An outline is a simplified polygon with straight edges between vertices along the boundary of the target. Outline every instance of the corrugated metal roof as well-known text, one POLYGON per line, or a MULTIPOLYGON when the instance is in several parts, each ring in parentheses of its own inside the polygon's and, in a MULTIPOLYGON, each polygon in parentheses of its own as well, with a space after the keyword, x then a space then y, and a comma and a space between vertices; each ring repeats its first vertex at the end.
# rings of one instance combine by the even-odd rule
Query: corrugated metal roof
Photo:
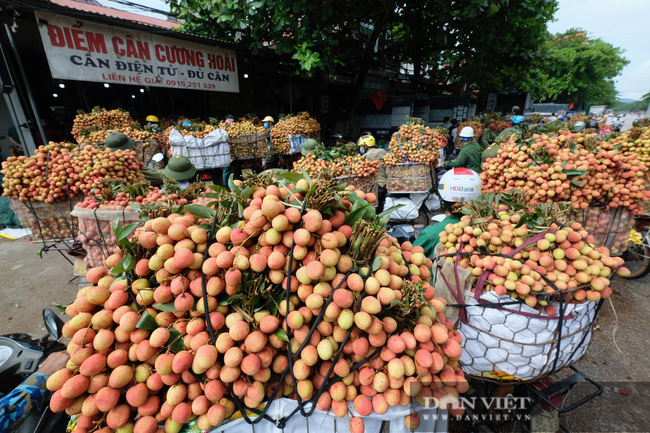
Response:
POLYGON ((51 0, 49 2, 65 7, 118 19, 126 20, 146 25, 167 29, 176 29, 181 28, 179 24, 169 21, 145 16, 120 10, 72 0, 51 0))

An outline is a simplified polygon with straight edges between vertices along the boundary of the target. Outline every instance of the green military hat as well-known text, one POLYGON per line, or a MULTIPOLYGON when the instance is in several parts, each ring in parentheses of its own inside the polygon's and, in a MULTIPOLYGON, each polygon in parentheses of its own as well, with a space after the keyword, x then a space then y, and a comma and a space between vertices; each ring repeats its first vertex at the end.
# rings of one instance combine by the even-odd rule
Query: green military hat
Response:
POLYGON ((225 118, 225 119, 229 119, 234 120, 234 116, 232 114, 228 114, 225 118))
POLYGON ((318 143, 315 139, 311 138, 309 139, 308 139, 303 143, 303 147, 301 151, 302 155, 306 156, 310 153, 317 147, 318 147, 318 143))
POLYGON ((494 120, 490 118, 487 118, 485 121, 485 127, 488 127, 490 124, 494 123, 494 120))
POLYGON ((133 149, 135 144, 134 140, 121 132, 115 132, 108 134, 104 144, 106 148, 109 148, 114 151, 119 150, 133 149))
POLYGON ((192 164, 188 158, 184 156, 177 155, 171 157, 167 165, 163 170, 163 173, 166 177, 177 180, 188 180, 196 175, 196 167, 192 164))

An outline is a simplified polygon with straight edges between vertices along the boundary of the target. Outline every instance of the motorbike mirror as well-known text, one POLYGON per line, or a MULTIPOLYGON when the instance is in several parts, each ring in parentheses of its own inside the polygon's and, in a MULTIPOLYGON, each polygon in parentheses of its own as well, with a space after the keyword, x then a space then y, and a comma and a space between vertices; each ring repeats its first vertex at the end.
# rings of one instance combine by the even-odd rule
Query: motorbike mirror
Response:
POLYGON ((43 319, 47 330, 51 338, 55 340, 59 340, 62 335, 62 330, 64 323, 51 309, 47 308, 43 310, 43 319))
POLYGON ((153 155, 151 159, 153 161, 151 162, 157 163, 162 161, 164 157, 165 156, 161 153, 157 153, 153 155))

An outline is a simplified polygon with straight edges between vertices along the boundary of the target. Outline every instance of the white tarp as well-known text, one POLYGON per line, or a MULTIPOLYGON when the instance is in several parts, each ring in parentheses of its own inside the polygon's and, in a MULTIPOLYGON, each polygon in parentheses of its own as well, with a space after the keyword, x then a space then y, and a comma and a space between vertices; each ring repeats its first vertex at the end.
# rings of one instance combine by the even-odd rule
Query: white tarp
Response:
POLYGON ((418 217, 419 210, 423 202, 430 211, 434 211, 440 208, 440 199, 435 195, 430 195, 427 193, 411 193, 408 198, 406 197, 396 197, 390 196, 386 197, 384 209, 388 209, 393 206, 404 205, 402 208, 394 210, 390 213, 390 220, 412 220, 418 217))
MULTIPOLYGON (((440 411, 434 408, 426 409, 415 402, 414 406, 400 407, 390 407, 386 413, 379 415, 373 412, 370 416, 363 417, 366 432, 379 432, 383 421, 389 421, 389 433, 410 433, 404 422, 404 417, 415 411, 419 413, 421 422, 417 432, 447 432, 447 411, 440 411)), ((260 421, 254 428, 255 433, 305 433, 310 432, 349 433, 348 417, 338 418, 330 412, 325 412, 315 409, 313 414, 309 418, 305 418, 298 411, 286 424, 283 430, 278 429, 276 425, 266 420, 260 421)), ((284 398, 274 401, 266 414, 276 420, 288 415, 297 407, 297 401, 284 398)), ((240 418, 210 431, 212 433, 222 432, 227 433, 250 433, 254 430, 244 419, 240 418)), ((349 401, 348 406, 351 416, 360 416, 354 408, 353 403, 349 401)))
POLYGON ((225 130, 219 129, 213 131, 202 139, 198 139, 192 135, 184 136, 174 128, 170 134, 169 139, 172 155, 177 155, 186 156, 194 165, 199 170, 228 166, 231 162, 230 150, 228 142, 228 136, 225 130))

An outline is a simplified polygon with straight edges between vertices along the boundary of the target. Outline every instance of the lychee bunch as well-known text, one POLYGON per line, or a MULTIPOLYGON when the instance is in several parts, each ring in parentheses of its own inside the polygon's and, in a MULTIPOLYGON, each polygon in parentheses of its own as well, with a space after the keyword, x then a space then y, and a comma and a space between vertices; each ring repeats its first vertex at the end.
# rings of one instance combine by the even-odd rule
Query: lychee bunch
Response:
MULTIPOLYGON (((408 406, 412 398, 455 396, 469 387, 459 366, 461 338, 444 315, 445 300, 435 297, 435 289, 429 283, 432 264, 420 248, 407 243, 401 245, 381 232, 363 242, 377 242, 372 263, 355 263, 352 252, 357 242, 355 227, 345 224, 352 202, 344 198, 328 214, 314 209, 303 211, 291 203, 303 199, 311 184, 303 179, 295 185, 275 185, 256 188, 244 203, 241 220, 237 224, 220 226, 212 239, 205 227, 211 221, 188 214, 151 219, 131 240, 138 248, 122 250, 105 261, 116 272, 126 267, 130 279, 108 275, 102 267, 89 270, 86 277, 92 285, 81 290, 66 312, 72 319, 65 324, 63 332, 71 341, 67 348, 72 357, 67 367, 51 376, 47 389, 54 391, 51 409, 79 415, 78 430, 85 433, 96 427, 105 432, 126 428, 138 433, 152 433, 164 422, 166 432, 176 432, 192 417, 200 429, 210 429, 232 415, 236 407, 227 397, 235 398, 248 407, 257 407, 269 399, 283 396, 315 401, 317 408, 345 418, 350 401, 359 415, 384 414, 390 406, 408 406), (324 383, 327 387, 316 400, 317 392, 324 383)), ((358 418, 351 422, 357 430, 364 423, 358 418)), ((405 420, 406 424, 417 421, 414 415, 405 420)))

